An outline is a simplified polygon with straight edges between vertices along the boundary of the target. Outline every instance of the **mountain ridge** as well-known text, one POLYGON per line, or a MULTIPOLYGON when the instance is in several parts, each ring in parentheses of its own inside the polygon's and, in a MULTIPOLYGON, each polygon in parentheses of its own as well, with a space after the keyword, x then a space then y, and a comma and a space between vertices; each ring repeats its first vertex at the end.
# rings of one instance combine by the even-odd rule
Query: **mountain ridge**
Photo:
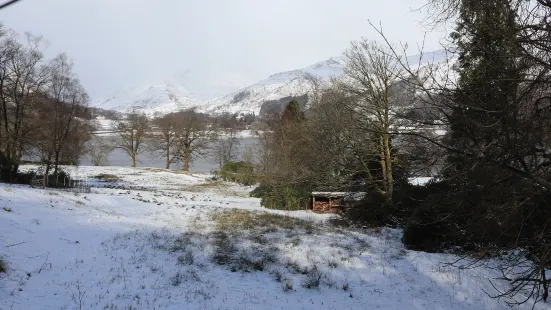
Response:
MULTIPOLYGON (((318 86, 316 81, 326 82, 331 78, 342 74, 346 64, 345 56, 337 56, 313 64, 303 68, 275 73, 266 78, 255 83, 224 95, 208 100, 195 96, 193 92, 176 80, 166 80, 161 83, 119 92, 93 105, 98 108, 113 110, 124 113, 136 111, 145 113, 149 115, 165 114, 191 108, 195 108, 201 112, 216 114, 227 112, 232 113, 253 113, 258 115, 263 103, 270 100, 276 100, 285 97, 309 94, 318 86)), ((444 50, 438 50, 433 52, 417 55, 407 56, 404 60, 413 65, 420 65, 430 63, 439 63, 450 59, 450 54, 444 50)))

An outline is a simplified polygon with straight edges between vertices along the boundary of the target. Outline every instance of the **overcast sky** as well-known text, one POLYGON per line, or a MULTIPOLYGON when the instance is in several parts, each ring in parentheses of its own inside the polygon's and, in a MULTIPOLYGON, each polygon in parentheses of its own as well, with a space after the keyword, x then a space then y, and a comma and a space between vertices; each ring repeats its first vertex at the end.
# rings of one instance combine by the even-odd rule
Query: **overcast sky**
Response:
MULTIPOLYGON (((426 29, 420 25, 424 14, 412 11, 421 7, 427 0, 151 0, 24 0, 0 11, 0 20, 8 27, 22 33, 26 31, 42 35, 51 43, 48 50, 49 57, 64 51, 75 61, 75 70, 94 101, 126 88, 162 82, 168 78, 186 73, 204 84, 230 84, 242 87, 266 77, 273 73, 300 68, 342 53, 348 46, 350 41, 364 37, 378 39, 368 22, 381 23, 388 37, 395 41, 407 42, 412 45, 422 42, 426 29)), ((425 45, 427 50, 439 50, 440 42, 446 35, 443 30, 428 32, 425 45)))

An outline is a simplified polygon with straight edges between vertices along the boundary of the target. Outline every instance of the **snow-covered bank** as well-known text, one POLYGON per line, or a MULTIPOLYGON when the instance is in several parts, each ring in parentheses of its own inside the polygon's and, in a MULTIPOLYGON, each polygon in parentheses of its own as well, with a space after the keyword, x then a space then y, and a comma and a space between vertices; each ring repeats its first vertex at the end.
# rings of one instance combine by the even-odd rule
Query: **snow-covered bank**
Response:
MULTIPOLYGON (((239 208, 238 216, 247 215, 246 210, 260 214, 269 210, 261 209, 258 199, 246 197, 250 188, 212 181, 208 174, 186 174, 156 169, 137 169, 118 167, 79 167, 77 172, 84 177, 104 176, 93 180, 94 187, 91 194, 81 194, 0 184, 0 254, 10 263, 10 273, 0 280, 0 309, 430 309, 510 309, 504 301, 490 298, 482 291, 493 292, 487 277, 497 275, 482 267, 466 271, 445 267, 441 264, 455 258, 448 255, 423 253, 404 250, 400 242, 401 231, 386 229, 379 231, 348 231, 321 224, 330 216, 303 212, 268 211, 276 214, 295 217, 306 221, 305 228, 282 227, 276 231, 278 217, 258 228, 256 219, 243 228, 240 221, 228 223, 233 213, 218 213, 239 208), (217 240, 238 240, 249 243, 235 244, 238 255, 257 254, 272 248, 275 258, 256 270, 232 272, 231 264, 217 264, 214 258, 217 240), (307 280, 320 275, 319 287, 307 288, 307 280), (221 226, 228 235, 226 239, 219 239, 221 226)), ((549 309, 549 304, 538 304, 535 309, 549 309)), ((520 309, 530 309, 532 305, 528 303, 520 309)))

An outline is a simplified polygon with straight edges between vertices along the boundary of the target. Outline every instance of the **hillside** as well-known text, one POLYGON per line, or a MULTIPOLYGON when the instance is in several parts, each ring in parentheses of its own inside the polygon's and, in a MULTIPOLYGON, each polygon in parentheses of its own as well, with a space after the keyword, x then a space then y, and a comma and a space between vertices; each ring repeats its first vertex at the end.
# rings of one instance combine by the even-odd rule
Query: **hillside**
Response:
POLYGON ((134 111, 142 111, 151 114, 159 113, 164 114, 182 109, 187 109, 195 106, 199 104, 198 100, 191 98, 193 94, 183 86, 174 81, 170 81, 163 83, 121 91, 106 98, 94 104, 95 107, 124 113, 128 113, 134 111))
MULTIPOLYGON (((345 64, 345 57, 334 57, 303 68, 274 74, 256 83, 225 95, 204 101, 206 93, 191 92, 183 83, 193 84, 191 78, 187 74, 186 79, 174 80, 150 86, 120 92, 96 103, 95 107, 127 113, 134 110, 144 112, 150 115, 157 113, 164 114, 194 107, 202 112, 213 113, 254 113, 258 115, 262 106, 266 101, 275 100, 291 96, 298 96, 311 93, 316 87, 316 81, 326 82, 332 77, 342 75, 345 64)), ((415 55, 407 57, 407 62, 413 67, 432 63, 437 64, 445 62, 453 56, 442 50, 424 53, 422 57, 415 55)), ((198 89, 194 86, 189 88, 198 89)))

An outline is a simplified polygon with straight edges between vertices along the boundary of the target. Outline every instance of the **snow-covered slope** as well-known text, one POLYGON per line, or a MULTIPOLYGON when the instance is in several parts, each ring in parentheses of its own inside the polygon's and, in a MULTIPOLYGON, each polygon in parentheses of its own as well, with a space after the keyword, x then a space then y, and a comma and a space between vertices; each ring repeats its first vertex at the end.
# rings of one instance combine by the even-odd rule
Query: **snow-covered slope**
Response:
POLYGON ((229 112, 233 113, 246 112, 258 114, 263 103, 269 100, 276 100, 284 97, 293 96, 297 96, 309 93, 316 87, 316 78, 326 82, 331 77, 341 75, 345 65, 345 61, 343 57, 333 57, 328 60, 320 62, 302 69, 295 70, 273 74, 269 77, 254 84, 238 91, 215 99, 207 102, 199 109, 203 111, 213 113, 229 112))
MULTIPOLYGON (((199 109, 205 112, 214 113, 229 112, 234 113, 245 112, 254 113, 258 115, 263 103, 269 100, 276 100, 284 97, 308 94, 320 85, 315 83, 323 83, 329 81, 331 77, 342 75, 346 64, 346 59, 343 57, 334 57, 329 59, 301 69, 285 72, 275 74, 264 80, 233 93, 209 101, 202 105, 199 109)), ((436 51, 416 55, 408 56, 405 60, 413 70, 429 71, 434 73, 434 75, 442 75, 436 78, 443 81, 447 77, 441 74, 444 70, 448 75, 449 73, 447 66, 449 59, 452 64, 454 56, 451 52, 444 50, 436 51)))
MULTIPOLYGON (((142 111, 151 115, 157 113, 168 113, 188 108, 195 107, 198 111, 210 113, 259 113, 263 103, 270 100, 276 100, 290 96, 298 96, 310 93, 319 85, 315 83, 328 81, 332 77, 342 75, 346 62, 344 57, 333 57, 327 60, 319 62, 301 69, 277 73, 254 84, 222 96, 208 100, 200 100, 206 98, 205 91, 199 93, 198 90, 204 90, 206 83, 193 82, 188 75, 175 81, 156 85, 146 88, 119 93, 96 104, 96 107, 124 112, 129 112, 133 110, 142 111), (198 84, 204 84, 199 88, 198 84), (190 92, 188 88, 195 90, 190 92)), ((408 56, 406 60, 412 68, 422 67, 428 64, 442 64, 453 58, 453 54, 443 50, 440 50, 419 55, 408 56)))
MULTIPOLYGON (((93 186, 91 193, 79 194, 52 189, 44 190, 21 185, 0 184, 0 258, 8 263, 8 274, 0 274, 0 309, 27 310, 58 309, 248 309, 269 310, 380 309, 413 310, 431 309, 472 310, 549 309, 549 303, 534 304, 529 291, 522 291, 514 298, 495 299, 490 297, 508 289, 508 282, 500 279, 499 260, 488 260, 464 269, 450 267, 459 257, 447 254, 431 254, 403 249, 400 230, 385 228, 378 230, 351 229, 330 226, 326 221, 334 215, 312 213, 308 210, 292 211, 266 209, 260 206, 260 199, 247 197, 251 188, 229 183, 213 184, 209 174, 183 174, 160 169, 80 166, 62 168, 74 177, 85 179, 93 186), (508 303, 525 300, 526 304, 511 307, 508 303)), ((36 170, 36 166, 23 166, 22 171, 36 170)))
POLYGON ((95 104, 96 107, 126 113, 134 111, 144 112, 148 114, 155 114, 156 112, 164 114, 193 107, 199 104, 198 100, 192 98, 192 94, 183 86, 173 81, 168 81, 163 83, 145 87, 141 87, 119 92, 95 104))

